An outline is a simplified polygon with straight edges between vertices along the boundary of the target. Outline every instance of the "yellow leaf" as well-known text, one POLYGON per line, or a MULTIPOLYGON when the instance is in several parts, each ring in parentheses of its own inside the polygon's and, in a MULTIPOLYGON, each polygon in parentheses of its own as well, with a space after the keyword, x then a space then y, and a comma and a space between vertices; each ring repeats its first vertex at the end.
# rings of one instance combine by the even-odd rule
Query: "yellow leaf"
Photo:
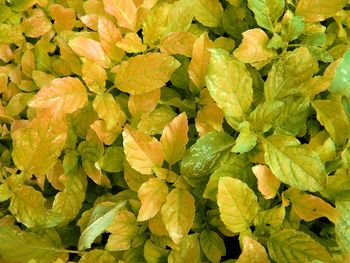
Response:
POLYGON ((264 247, 257 241, 248 236, 243 236, 242 244, 243 248, 241 254, 236 262, 237 263, 268 263, 270 262, 266 251, 264 247))
POLYGON ((49 6, 49 11, 50 15, 55 19, 54 25, 55 31, 58 32, 66 30, 71 30, 73 29, 75 24, 76 18, 75 10, 72 8, 66 8, 60 5, 54 4, 49 6))
POLYGON ((160 44, 159 47, 162 52, 168 54, 181 54, 191 58, 192 54, 193 46, 196 40, 196 36, 189 32, 172 32, 163 39, 160 44))
POLYGON ((252 166, 252 170, 257 179, 258 183, 258 188, 259 190, 263 195, 265 199, 271 199, 275 197, 278 191, 281 181, 277 178, 276 178, 268 167, 264 165, 257 165, 253 167, 252 166))
POLYGON ((138 114, 147 113, 151 113, 156 107, 160 98, 160 93, 161 95, 160 89, 157 89, 146 93, 135 95, 130 95, 128 102, 128 109, 132 116, 136 116, 138 114))
POLYGON ((200 137, 204 135, 209 132, 216 130, 217 131, 223 131, 222 127, 223 119, 224 118, 223 111, 215 104, 217 103, 208 103, 210 104, 206 105, 197 112, 197 114, 195 122, 196 129, 200 137))
POLYGON ((32 73, 35 68, 35 60, 33 52, 30 50, 26 50, 23 55, 21 61, 21 65, 23 73, 29 77, 31 77, 32 73))
POLYGON ((198 21, 205 26, 210 27, 216 27, 220 26, 221 18, 223 14, 223 8, 219 0, 195 0, 193 9, 194 15, 197 21, 198 21))
POLYGON ((151 232, 156 235, 159 236, 167 236, 168 234, 167 230, 166 229, 165 225, 163 221, 161 212, 158 213, 148 221, 148 225, 151 232))
POLYGON ((116 43, 117 47, 121 48, 122 49, 128 53, 138 53, 142 52, 146 50, 147 46, 142 43, 142 39, 135 33, 127 33, 124 37, 123 39, 116 43))
POLYGON ((97 120, 92 124, 90 126, 92 130, 94 130, 99 139, 106 145, 111 145, 119 135, 120 134, 121 134, 122 129, 118 124, 108 130, 106 127, 107 125, 105 121, 103 120, 97 120))
POLYGON ((347 2, 347 0, 334 0, 330 1, 326 0, 319 0, 315 1, 305 0, 300 0, 297 5, 296 10, 296 14, 304 17, 306 21, 313 22, 315 22, 322 21, 332 16, 333 16, 345 6, 347 2))
POLYGON ((165 158, 170 164, 173 164, 180 160, 186 149, 186 145, 188 141, 188 123, 186 113, 183 112, 171 121, 164 129, 160 141, 162 145, 164 150, 165 158))
POLYGON ((87 38, 82 36, 79 36, 69 41, 68 46, 78 55, 94 61, 103 67, 106 68, 110 67, 111 63, 110 59, 108 58, 103 49, 101 43, 92 39, 87 38))
POLYGON ((78 78, 66 77, 64 78, 54 79, 49 86, 43 88, 29 101, 29 106, 37 109, 41 109, 54 108, 57 110, 61 110, 65 113, 72 113, 79 109, 84 107, 87 101, 87 96, 86 89, 78 78))
POLYGON ((124 113, 121 109, 119 105, 115 100, 113 96, 109 93, 104 93, 106 94, 96 96, 93 102, 93 107, 94 109, 97 113, 100 119, 103 119, 106 123, 106 129, 109 130, 116 125, 122 126, 125 122, 126 121, 126 117, 124 113))
POLYGON ((12 59, 13 59, 14 56, 9 44, 1 43, 0 44, 0 59, 6 63, 7 63, 12 59))
POLYGON ((144 221, 149 219, 153 217, 160 211, 161 207, 166 200, 168 193, 168 188, 165 182, 158 178, 153 178, 144 183, 143 183, 138 191, 138 196, 142 204, 138 214, 137 221, 144 221))
POLYGON ((83 79, 88 87, 91 91, 98 94, 102 94, 105 90, 105 86, 107 78, 107 74, 105 70, 105 69, 95 62, 92 61, 87 59, 83 59, 83 64, 82 69, 83 79))
POLYGON ((29 18, 24 18, 22 21, 23 28, 26 35, 26 36, 34 38, 40 37, 44 35, 49 32, 52 28, 52 25, 49 19, 46 17, 44 12, 40 9, 33 9, 33 11, 31 14, 29 18))
POLYGON ((56 190, 63 191, 64 187, 65 187, 64 182, 65 177, 62 162, 61 160, 58 160, 55 165, 52 169, 48 171, 46 177, 48 181, 56 190))
POLYGON ((117 19, 119 27, 123 27, 127 29, 129 29, 133 31, 136 29, 137 15, 137 8, 135 4, 132 0, 103 0, 105 11, 111 15, 113 15, 117 19))
POLYGON ((318 218, 323 217, 327 217, 331 222, 335 223, 340 215, 338 211, 333 207, 322 199, 318 197, 308 194, 298 194, 297 196, 290 198, 293 205, 293 209, 298 216, 302 219, 306 221, 312 221, 318 218))
POLYGON ((115 84, 118 89, 133 95, 146 93, 163 87, 167 81, 169 81, 172 74, 180 65, 178 61, 172 57, 161 53, 149 53, 132 57, 122 63, 116 70, 115 84))
POLYGON ((116 43, 122 39, 122 38, 121 34, 119 30, 113 22, 106 18, 102 16, 98 18, 98 31, 101 45, 108 56, 112 59, 117 61, 121 61, 125 53, 125 52, 116 46, 116 43))
POLYGON ((122 135, 123 135, 123 143, 126 159, 129 163, 133 169, 143 174, 153 174, 152 168, 157 166, 161 166, 164 159, 164 155, 161 143, 154 138, 140 131, 134 129, 127 124, 124 128, 122 135))
POLYGON ((125 162, 124 165, 124 178, 128 186, 132 191, 137 192, 143 183, 144 183, 155 176, 152 175, 145 175, 138 172, 132 168, 131 167, 128 163, 129 162, 125 162))
POLYGON ((267 47, 269 39, 266 33, 261 29, 256 28, 252 29, 246 31, 242 33, 243 37, 242 43, 240 45, 233 53, 239 60, 245 63, 249 63, 253 66, 259 69, 265 65, 270 62, 270 60, 277 54, 273 50, 267 47))
POLYGON ((208 64, 210 60, 210 53, 207 48, 211 48, 214 46, 212 42, 209 38, 207 33, 203 33, 195 42, 193 46, 192 59, 190 63, 188 71, 189 71, 189 75, 194 84, 200 89, 204 87, 205 85, 205 77, 207 69, 208 64))
POLYGON ((55 164, 65 144, 67 134, 66 131, 66 124, 63 116, 50 113, 52 112, 44 112, 38 117, 32 120, 29 127, 24 128, 20 128, 12 132, 13 146, 12 157, 14 162, 19 169, 27 173, 42 176, 46 174, 55 164))

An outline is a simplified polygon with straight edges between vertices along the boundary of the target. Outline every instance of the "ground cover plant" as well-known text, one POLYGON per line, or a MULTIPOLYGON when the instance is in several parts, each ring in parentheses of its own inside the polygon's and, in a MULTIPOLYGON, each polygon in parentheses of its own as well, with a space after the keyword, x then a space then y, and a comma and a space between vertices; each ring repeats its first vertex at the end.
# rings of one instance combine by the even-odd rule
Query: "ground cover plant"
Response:
POLYGON ((0 262, 50 262, 113 263, 170 262, 305 263, 350 262, 350 59, 350 1, 343 0, 0 0, 0 245, 0 262))

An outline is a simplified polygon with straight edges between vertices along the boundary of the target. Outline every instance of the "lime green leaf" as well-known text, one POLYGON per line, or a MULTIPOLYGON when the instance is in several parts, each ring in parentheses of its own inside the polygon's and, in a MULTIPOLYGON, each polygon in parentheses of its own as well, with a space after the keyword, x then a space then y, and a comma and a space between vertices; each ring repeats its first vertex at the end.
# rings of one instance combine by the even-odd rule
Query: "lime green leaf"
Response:
POLYGON ((314 73, 318 72, 318 66, 317 62, 310 54, 307 48, 303 47, 296 49, 292 52, 287 52, 273 65, 271 70, 268 75, 267 81, 265 83, 265 96, 267 101, 279 100, 292 94, 300 92, 299 88, 301 84, 311 79, 314 73), (289 73, 294 72, 294 75, 289 73))
POLYGON ((240 122, 244 121, 246 119, 246 115, 251 105, 253 92, 252 85, 252 80, 250 75, 243 63, 240 62, 233 59, 226 51, 218 49, 211 49, 211 57, 207 72, 206 80, 207 86, 211 96, 216 102, 218 106, 222 109, 228 122, 232 127, 237 128, 240 122))
POLYGON ((164 129, 160 141, 163 147, 164 152, 165 156, 165 160, 171 164, 173 164, 180 160, 186 149, 186 145, 188 141, 188 124, 187 117, 185 113, 181 113, 168 124, 164 129))
POLYGON ((317 119, 325 128, 333 140, 335 144, 340 146, 345 144, 347 140, 349 135, 350 129, 349 121, 344 111, 342 103, 338 100, 316 100, 311 103, 313 107, 316 111, 317 115, 317 119))
POLYGON ((324 166, 316 152, 314 152, 308 145, 301 145, 299 141, 293 137, 282 135, 273 135, 268 138, 263 140, 265 151, 265 159, 266 163, 269 167, 274 175, 283 182, 301 190, 306 190, 314 192, 325 188, 327 178, 324 166))
POLYGON ((251 131, 249 122, 245 121, 240 124, 238 128, 240 132, 238 137, 237 138, 234 146, 231 151, 233 152, 240 153, 244 153, 248 152, 254 148, 256 144, 258 136, 253 132, 251 131))
POLYGON ((311 2, 307 0, 300 0, 297 5, 296 10, 296 14, 304 17, 306 21, 314 22, 318 21, 322 21, 334 15, 339 11, 346 5, 347 1, 345 0, 335 0, 331 2, 330 2, 326 0, 318 0, 316 4, 311 2))
POLYGON ((197 21, 198 21, 205 26, 210 27, 218 27, 220 24, 221 18, 223 13, 223 9, 220 2, 217 0, 195 0, 194 2, 193 9, 194 15, 197 21))
POLYGON ((283 102, 279 101, 270 101, 259 104, 249 116, 249 120, 251 124, 252 129, 257 131, 266 132, 271 129, 274 124, 280 116, 281 115, 284 104, 283 102))
POLYGON ((116 263, 116 261, 114 257, 107 251, 98 249, 94 249, 94 250, 88 252, 84 254, 78 262, 81 263, 116 263))
POLYGON ((193 197, 187 190, 183 189, 179 189, 175 188, 168 195, 164 204, 161 210, 162 217, 169 235, 173 241, 178 245, 181 241, 187 234, 192 226, 194 220, 195 212, 195 201, 193 197))
POLYGON ((119 105, 115 100, 113 96, 109 93, 104 93, 106 94, 96 96, 93 102, 93 107, 94 109, 97 113, 100 119, 103 119, 106 123, 106 129, 109 130, 114 126, 117 124, 121 126, 125 123, 126 119, 126 117, 124 113, 121 109, 119 105))
POLYGON ((178 61, 172 57, 164 54, 158 53, 148 53, 144 55, 140 55, 130 58, 126 61, 125 61, 117 68, 116 73, 115 84, 118 89, 122 91, 127 92, 133 95, 146 93, 162 87, 164 86, 167 81, 169 81, 172 74, 180 65, 178 61), (149 67, 150 64, 153 67, 149 67))
POLYGON ((248 0, 248 6, 253 12, 258 25, 262 27, 271 31, 275 30, 276 23, 283 12, 285 4, 285 0, 271 0, 273 1, 265 0, 248 0))
POLYGON ((248 236, 243 236, 242 241, 241 241, 243 245, 242 252, 237 261, 235 262, 240 263, 249 263, 253 262, 262 263, 270 263, 267 253, 265 249, 259 242, 248 236))
POLYGON ((350 87, 350 72, 349 68, 350 62, 350 50, 348 50, 344 55, 343 59, 342 60, 338 66, 337 65, 335 76, 331 84, 330 91, 332 92, 339 93, 348 97, 350 97, 350 91, 349 93, 350 87))
POLYGON ((68 257, 68 253, 64 251, 61 245, 56 243, 49 235, 40 236, 36 234, 18 230, 12 227, 0 227, 0 251, 1 257, 9 262, 15 262, 26 263, 33 260, 36 262, 51 262, 59 258, 66 260, 68 257))
POLYGON ((87 101, 87 94, 86 89, 79 79, 70 77, 66 77, 64 78, 54 79, 49 86, 42 88, 29 102, 29 106, 38 109, 57 108, 57 110, 61 110, 65 113, 73 113, 79 109, 84 107, 87 101))
POLYGON ((161 207, 166 200, 168 193, 168 188, 165 182, 164 182, 158 178, 151 178, 146 182, 142 184, 138 191, 138 196, 142 204, 137 218, 138 221, 144 221, 149 219, 155 216, 161 208, 161 207))
POLYGON ((111 233, 109 237, 106 245, 106 249, 112 251, 117 251, 129 249, 131 245, 133 239, 138 233, 139 229, 137 225, 136 218, 134 214, 126 210, 122 210, 117 213, 109 226, 108 225, 107 231, 111 233))
POLYGON ((221 257, 226 255, 226 249, 225 244, 223 240, 216 232, 209 230, 205 230, 201 232, 200 237, 200 243, 203 251, 206 256, 210 261, 211 262, 216 263, 220 262, 221 258, 221 257))
POLYGON ((283 17, 282 24, 282 31, 281 33, 283 40, 288 42, 292 41, 296 39, 303 33, 304 29, 304 19, 300 16, 296 16, 289 10, 287 10, 287 11, 283 17))
POLYGON ((89 248, 96 238, 98 236, 107 229, 120 209, 125 206, 125 202, 121 202, 117 204, 108 202, 110 203, 102 203, 96 206, 92 212, 90 219, 86 228, 82 233, 79 239, 78 249, 83 250, 89 248))
POLYGON ((180 167, 181 173, 191 185, 195 185, 200 184, 204 181, 205 183, 208 179, 208 176, 213 172, 216 167, 218 167, 224 163, 228 157, 231 148, 234 142, 233 138, 227 134, 223 132, 217 132, 216 131, 208 133, 196 141, 196 142, 185 154, 182 159, 181 165, 180 167))
POLYGON ((333 262, 331 257, 325 248, 318 243, 305 233, 291 229, 287 229, 275 233, 270 237, 267 244, 270 256, 274 260, 283 263, 289 263, 310 262, 314 260, 321 260, 325 262, 333 262))
POLYGON ((253 222, 258 212, 259 206, 256 195, 254 193, 245 183, 238 179, 233 178, 229 177, 220 177, 218 187, 217 201, 219 208, 220 213, 220 217, 227 228, 228 229, 233 232, 241 232, 247 230, 253 222))

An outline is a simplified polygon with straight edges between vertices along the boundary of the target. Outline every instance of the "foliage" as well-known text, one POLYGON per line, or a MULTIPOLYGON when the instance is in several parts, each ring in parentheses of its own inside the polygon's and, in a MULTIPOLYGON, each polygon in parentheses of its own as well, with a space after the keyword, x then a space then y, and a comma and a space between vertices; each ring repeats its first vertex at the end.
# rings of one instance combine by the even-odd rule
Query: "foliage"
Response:
POLYGON ((85 263, 197 262, 282 263, 350 262, 350 0, 48 0, 0 0, 0 262, 85 263))

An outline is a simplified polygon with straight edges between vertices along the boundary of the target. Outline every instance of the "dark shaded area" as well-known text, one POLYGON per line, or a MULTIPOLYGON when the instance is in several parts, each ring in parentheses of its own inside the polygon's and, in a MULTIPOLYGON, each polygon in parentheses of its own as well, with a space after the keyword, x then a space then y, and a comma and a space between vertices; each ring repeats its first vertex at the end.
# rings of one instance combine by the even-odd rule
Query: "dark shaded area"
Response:
POLYGON ((237 259, 241 253, 240 245, 239 242, 238 235, 234 237, 228 237, 224 239, 225 244, 226 248, 226 256, 222 257, 222 259, 220 260, 224 261, 229 259, 233 259, 233 258, 237 259))

